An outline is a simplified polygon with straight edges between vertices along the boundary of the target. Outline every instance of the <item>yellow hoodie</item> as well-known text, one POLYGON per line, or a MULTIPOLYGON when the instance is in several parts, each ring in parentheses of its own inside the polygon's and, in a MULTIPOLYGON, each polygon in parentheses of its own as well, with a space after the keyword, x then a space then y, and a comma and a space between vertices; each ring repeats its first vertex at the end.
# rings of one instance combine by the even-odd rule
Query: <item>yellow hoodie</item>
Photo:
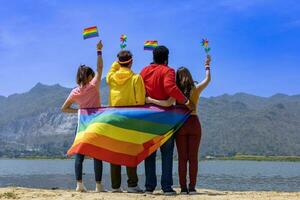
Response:
POLYGON ((145 103, 145 90, 144 83, 142 77, 138 74, 134 74, 131 69, 123 67, 122 68, 118 62, 114 62, 111 67, 111 68, 106 77, 106 81, 110 88, 109 101, 109 105, 112 106, 127 106, 144 105, 145 103))

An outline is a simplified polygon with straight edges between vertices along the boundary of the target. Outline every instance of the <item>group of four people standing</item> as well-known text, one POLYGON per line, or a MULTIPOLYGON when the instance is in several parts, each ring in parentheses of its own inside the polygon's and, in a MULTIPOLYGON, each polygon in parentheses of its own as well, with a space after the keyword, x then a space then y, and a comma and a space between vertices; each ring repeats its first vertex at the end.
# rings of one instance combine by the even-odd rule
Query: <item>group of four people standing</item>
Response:
MULTIPOLYGON (((133 62, 133 56, 130 51, 124 50, 120 51, 117 56, 117 61, 113 63, 106 77, 106 81, 110 89, 109 98, 109 106, 133 106, 142 105, 149 103, 167 107, 177 104, 185 104, 192 112, 190 116, 176 134, 160 147, 162 164, 161 188, 166 195, 176 194, 172 187, 173 183, 172 171, 173 167, 173 155, 175 139, 178 152, 178 168, 181 193, 186 194, 191 194, 196 192, 195 188, 198 170, 198 153, 201 137, 201 126, 197 114, 197 107, 200 94, 210 81, 210 56, 207 56, 205 63, 206 77, 201 83, 195 83, 188 69, 184 67, 179 68, 175 74, 175 70, 168 66, 169 50, 164 46, 158 46, 153 51, 153 63, 143 69, 140 74, 135 74, 131 69, 133 62), (189 185, 187 185, 187 162, 189 165, 189 185)), ((80 108, 89 108, 100 107, 101 103, 99 90, 100 86, 103 67, 102 52, 102 42, 97 43, 97 70, 96 74, 89 66, 82 65, 78 68, 77 77, 77 87, 73 89, 62 107, 62 112, 76 113, 78 109, 72 108, 72 104, 77 103, 80 108)), ((145 159, 145 174, 146 178, 145 189, 145 193, 153 193, 157 185, 156 166, 156 152, 155 152, 145 159)), ((127 167, 128 185, 127 191, 133 193, 138 193, 143 192, 138 185, 137 167, 127 167)), ((113 192, 122 192, 121 185, 121 166, 117 165, 111 164, 111 184, 113 192)), ((82 181, 82 166, 85 155, 77 154, 75 160, 75 171, 77 183, 76 191, 86 191, 82 181)), ((96 192, 104 191, 101 183, 102 175, 102 161, 94 159, 94 163, 96 186, 96 192)))

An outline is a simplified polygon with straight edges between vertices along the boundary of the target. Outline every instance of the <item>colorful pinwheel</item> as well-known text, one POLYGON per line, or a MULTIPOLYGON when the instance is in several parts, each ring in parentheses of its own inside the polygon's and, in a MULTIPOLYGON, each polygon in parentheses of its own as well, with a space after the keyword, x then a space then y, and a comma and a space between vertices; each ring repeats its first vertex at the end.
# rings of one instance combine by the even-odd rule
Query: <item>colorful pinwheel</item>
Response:
POLYGON ((127 46, 126 41, 127 43, 127 36, 124 34, 122 34, 120 38, 120 42, 121 42, 120 46, 122 50, 127 46))
POLYGON ((209 46, 208 48, 209 42, 207 39, 202 39, 202 46, 203 46, 206 53, 207 54, 208 54, 211 48, 209 46))
POLYGON ((127 36, 123 34, 122 34, 120 38, 120 41, 123 42, 127 42, 127 36))

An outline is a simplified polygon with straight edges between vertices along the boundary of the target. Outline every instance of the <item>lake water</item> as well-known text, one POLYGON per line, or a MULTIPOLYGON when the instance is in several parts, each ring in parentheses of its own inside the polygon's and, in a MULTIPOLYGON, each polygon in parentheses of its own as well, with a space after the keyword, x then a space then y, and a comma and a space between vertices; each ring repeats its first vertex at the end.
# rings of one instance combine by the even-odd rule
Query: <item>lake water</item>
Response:
MULTIPOLYGON (((259 191, 268 191, 272 190, 281 191, 300 191, 300 162, 291 162, 237 161, 201 161, 199 164, 198 188, 223 190, 246 191, 252 190, 259 191)), ((16 186, 42 188, 75 188, 74 171, 74 160, 2 160, 0 162, 0 187, 11 186, 16 186)), ((84 160, 84 174, 83 179, 88 189, 94 189, 93 160, 84 160)), ((109 164, 104 163, 103 181, 106 188, 110 190, 110 183, 109 164)), ((144 165, 142 164, 138 167, 139 181, 140 186, 143 187, 145 179, 144 176, 144 165)), ((177 162, 174 161, 173 176, 174 174, 174 187, 178 186, 177 162)), ((122 185, 126 189, 126 172, 124 166, 122 172, 123 176, 122 185)), ((157 160, 157 174, 161 175, 161 163, 157 160)), ((158 186, 160 185, 158 181, 158 186)))

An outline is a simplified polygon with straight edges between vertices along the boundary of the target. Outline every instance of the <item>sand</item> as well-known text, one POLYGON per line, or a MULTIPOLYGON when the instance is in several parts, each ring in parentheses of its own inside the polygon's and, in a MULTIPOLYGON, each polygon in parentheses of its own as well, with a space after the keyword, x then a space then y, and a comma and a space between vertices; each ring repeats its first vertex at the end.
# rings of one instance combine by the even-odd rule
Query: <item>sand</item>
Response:
POLYGON ((30 200, 34 199, 45 200, 52 200, 71 199, 78 200, 82 199, 97 200, 137 200, 141 199, 146 200, 172 200, 203 200, 215 199, 224 200, 238 199, 241 200, 248 200, 252 199, 259 200, 266 200, 270 199, 275 200, 282 200, 286 199, 299 200, 300 198, 300 192, 256 192, 258 191, 242 192, 224 191, 206 190, 204 189, 198 190, 199 194, 195 195, 185 195, 167 196, 163 195, 158 190, 154 195, 139 194, 117 193, 113 193, 109 192, 105 193, 95 193, 91 191, 86 193, 80 193, 70 190, 57 190, 35 189, 28 188, 10 187, 5 188, 0 188, 0 199, 19 199, 30 200))

